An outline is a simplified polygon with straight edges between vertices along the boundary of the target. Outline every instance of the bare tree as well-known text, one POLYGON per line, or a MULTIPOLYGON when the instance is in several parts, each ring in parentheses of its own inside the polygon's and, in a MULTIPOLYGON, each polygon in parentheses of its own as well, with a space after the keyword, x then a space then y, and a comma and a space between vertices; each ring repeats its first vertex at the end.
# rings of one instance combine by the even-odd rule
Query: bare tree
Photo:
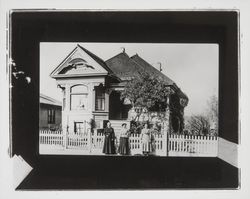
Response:
POLYGON ((207 103, 208 105, 208 114, 211 120, 216 122, 218 119, 218 98, 214 95, 212 96, 211 96, 207 103))
POLYGON ((191 134, 196 135, 207 135, 209 134, 210 126, 209 118, 203 115, 194 115, 190 117, 187 122, 188 122, 189 129, 191 132, 191 134))
POLYGON ((207 103, 208 105, 208 114, 209 120, 211 125, 210 134, 217 135, 218 135, 218 118, 219 120, 218 111, 218 100, 217 96, 214 95, 210 97, 207 103))
POLYGON ((218 100, 217 96, 213 95, 207 101, 207 111, 206 111, 201 115, 194 115, 188 118, 187 119, 186 127, 185 127, 187 131, 191 133, 193 135, 206 135, 217 136, 218 134, 218 100))

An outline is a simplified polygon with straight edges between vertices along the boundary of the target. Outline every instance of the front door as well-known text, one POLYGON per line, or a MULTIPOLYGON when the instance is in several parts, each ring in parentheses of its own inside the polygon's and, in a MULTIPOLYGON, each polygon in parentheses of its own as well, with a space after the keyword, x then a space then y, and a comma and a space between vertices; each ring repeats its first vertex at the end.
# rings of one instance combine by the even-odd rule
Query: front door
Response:
POLYGON ((109 119, 112 120, 126 120, 128 117, 128 111, 130 110, 131 106, 129 105, 124 105, 122 100, 120 98, 120 93, 116 91, 112 91, 111 95, 110 93, 109 104, 109 119))

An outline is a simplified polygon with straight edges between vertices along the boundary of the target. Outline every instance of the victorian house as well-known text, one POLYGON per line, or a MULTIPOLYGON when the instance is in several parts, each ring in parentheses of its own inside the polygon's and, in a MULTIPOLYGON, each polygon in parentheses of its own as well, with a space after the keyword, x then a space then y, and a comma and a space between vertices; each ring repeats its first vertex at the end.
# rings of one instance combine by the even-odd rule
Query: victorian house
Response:
POLYGON ((94 128, 103 128, 103 121, 108 120, 112 120, 112 126, 119 125, 124 122, 128 122, 131 118, 130 113, 131 105, 125 100, 121 100, 119 91, 123 89, 127 81, 131 80, 138 71, 144 70, 150 73, 153 73, 166 82, 175 94, 176 94, 182 114, 185 106, 187 105, 188 98, 178 87, 173 81, 155 68, 138 55, 137 54, 131 57, 126 54, 125 50, 119 54, 106 61, 104 61, 100 58, 80 45, 77 45, 63 61, 52 71, 51 76, 52 78, 56 79, 57 85, 63 91, 62 108, 62 128, 67 130, 69 132, 86 132, 86 130, 91 128, 91 123, 94 123, 94 128))

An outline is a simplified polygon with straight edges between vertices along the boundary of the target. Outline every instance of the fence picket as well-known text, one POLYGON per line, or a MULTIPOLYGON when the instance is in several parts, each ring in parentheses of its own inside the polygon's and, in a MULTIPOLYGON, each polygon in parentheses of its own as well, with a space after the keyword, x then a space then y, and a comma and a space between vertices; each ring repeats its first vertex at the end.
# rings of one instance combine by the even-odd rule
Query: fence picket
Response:
MULTIPOLYGON (((162 134, 156 134, 154 137, 154 143, 155 149, 154 153, 157 155, 161 155, 166 156, 166 150, 168 150, 170 154, 177 155, 185 155, 192 154, 192 156, 217 156, 217 150, 218 138, 213 136, 184 135, 168 134, 168 145, 166 138, 166 131, 162 134)), ((100 154, 103 147, 104 141, 104 133, 95 131, 93 133, 89 131, 85 133, 81 133, 77 132, 76 134, 65 134, 61 131, 39 130, 39 143, 43 145, 55 146, 59 146, 63 147, 65 144, 65 151, 67 148, 72 149, 88 150, 92 152, 92 149, 97 150, 100 154), (91 140, 91 142, 88 141, 91 140)), ((129 141, 132 154, 136 154, 141 153, 141 142, 139 134, 130 134, 129 141)))

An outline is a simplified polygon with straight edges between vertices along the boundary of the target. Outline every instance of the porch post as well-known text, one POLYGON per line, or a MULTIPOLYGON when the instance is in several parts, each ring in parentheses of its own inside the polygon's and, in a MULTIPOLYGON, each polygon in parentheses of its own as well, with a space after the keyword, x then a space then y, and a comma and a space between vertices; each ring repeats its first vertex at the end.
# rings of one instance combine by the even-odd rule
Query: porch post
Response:
POLYGON ((66 149, 67 149, 67 145, 68 141, 67 143, 68 128, 68 115, 66 116, 67 118, 67 123, 65 127, 63 129, 63 148, 66 149))
POLYGON ((63 111, 63 119, 64 117, 63 123, 64 121, 63 127, 64 125, 63 132, 64 148, 65 149, 67 149, 67 143, 68 145, 67 137, 69 133, 70 132, 68 132, 70 128, 69 127, 69 119, 70 103, 70 86, 71 85, 67 84, 65 86, 65 107, 63 111))
POLYGON ((65 92, 66 104, 65 102, 66 107, 65 105, 65 110, 67 113, 70 109, 70 85, 68 84, 66 84, 65 92))
POLYGON ((64 127, 63 132, 63 148, 66 149, 67 149, 67 138, 66 133, 67 135, 67 131, 64 127))
POLYGON ((92 87, 91 91, 92 89, 92 111, 95 111, 95 102, 96 94, 95 85, 93 82, 91 89, 92 87))
POLYGON ((87 131, 88 137, 88 143, 89 149, 89 153, 91 153, 92 149, 92 133, 90 129, 89 128, 87 129, 88 133, 87 131))

